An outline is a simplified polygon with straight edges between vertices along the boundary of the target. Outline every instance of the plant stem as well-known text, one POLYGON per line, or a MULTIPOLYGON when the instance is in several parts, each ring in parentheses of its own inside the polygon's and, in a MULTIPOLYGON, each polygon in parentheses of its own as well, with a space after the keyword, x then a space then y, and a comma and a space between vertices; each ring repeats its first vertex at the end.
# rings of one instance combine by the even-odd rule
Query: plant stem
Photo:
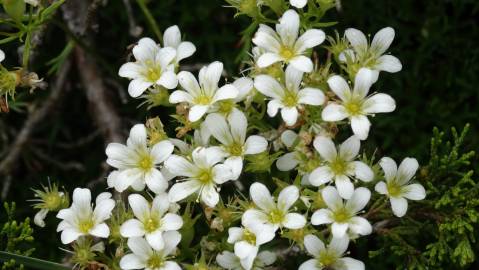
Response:
POLYGON ((157 37, 161 44, 162 42, 163 44, 162 35, 162 34, 153 16, 147 7, 144 1, 145 0, 137 0, 137 2, 145 16, 152 30, 157 37))

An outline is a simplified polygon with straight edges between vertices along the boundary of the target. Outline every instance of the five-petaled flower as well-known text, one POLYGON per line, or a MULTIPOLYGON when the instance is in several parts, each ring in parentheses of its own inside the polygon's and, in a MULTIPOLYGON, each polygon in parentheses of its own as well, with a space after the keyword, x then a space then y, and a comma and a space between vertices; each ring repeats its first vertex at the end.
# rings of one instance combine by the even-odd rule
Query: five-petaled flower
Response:
POLYGON ((176 55, 173 61, 176 66, 178 66, 180 61, 186 58, 191 56, 196 50, 194 44, 188 41, 181 41, 181 33, 178 26, 174 25, 167 28, 164 32, 163 39, 163 43, 164 47, 170 47, 176 49, 176 55))

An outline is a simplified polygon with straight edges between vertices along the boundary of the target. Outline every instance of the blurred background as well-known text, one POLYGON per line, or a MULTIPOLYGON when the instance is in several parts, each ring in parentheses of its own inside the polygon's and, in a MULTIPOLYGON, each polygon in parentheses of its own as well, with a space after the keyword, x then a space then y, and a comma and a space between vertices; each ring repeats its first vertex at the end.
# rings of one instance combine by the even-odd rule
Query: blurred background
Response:
MULTIPOLYGON (((17 201, 19 217, 33 216, 35 212, 28 201, 33 195, 32 190, 49 181, 62 183, 68 191, 78 186, 87 186, 100 190, 106 186, 105 177, 108 171, 104 151, 106 142, 124 139, 130 127, 152 115, 159 115, 168 126, 168 111, 156 108, 147 112, 141 101, 130 98, 126 91, 128 81, 116 75, 121 64, 127 61, 131 47, 140 37, 154 35, 136 1, 120 0, 90 2, 91 15, 81 19, 68 9, 60 10, 53 21, 41 31, 31 64, 33 70, 50 85, 44 90, 38 89, 31 95, 27 89, 18 92, 15 101, 10 103, 11 112, 0 114, 0 172, 1 201, 17 201), (63 65, 70 65, 67 71, 60 67, 56 74, 48 74, 50 67, 45 63, 61 55, 71 38, 78 38, 81 49, 72 48, 63 65), (89 26, 86 30, 80 27, 83 19, 89 26), (33 119, 37 114, 41 119, 33 119), (41 111, 47 105, 47 111, 41 111), (54 99, 52 93, 58 94, 54 99)), ((337 21, 338 25, 322 29, 331 36, 336 28, 341 33, 350 26, 373 35, 383 27, 390 26, 396 30, 396 37, 390 50, 403 64, 402 72, 394 74, 382 73, 376 89, 389 94, 395 98, 398 107, 394 113, 379 115, 372 120, 374 126, 366 147, 368 152, 378 151, 379 158, 385 153, 397 159, 414 155, 422 165, 428 160, 430 139, 433 127, 448 131, 453 125, 460 129, 467 123, 471 123, 471 131, 465 142, 468 149, 479 149, 478 123, 479 83, 479 0, 404 0, 386 1, 364 0, 341 0, 340 9, 328 11, 324 21, 337 21)), ((202 64, 218 60, 223 62, 229 75, 238 75, 238 56, 242 45, 240 32, 248 26, 249 19, 241 16, 233 18, 236 11, 220 0, 160 0, 147 3, 161 29, 175 24, 179 26, 185 40, 191 41, 197 46, 197 52, 183 63, 193 70, 202 64)), ((58 260, 62 252, 57 247, 61 246, 57 233, 52 228, 35 231, 35 239, 51 248, 38 248, 34 256, 58 260)), ((7 55, 4 65, 19 66, 18 47, 14 44, 0 45, 7 55)), ((73 7, 84 0, 69 0, 73 7)), ((54 217, 49 217, 50 223, 54 224, 54 217)), ((84 8, 84 3, 75 8, 84 8)))

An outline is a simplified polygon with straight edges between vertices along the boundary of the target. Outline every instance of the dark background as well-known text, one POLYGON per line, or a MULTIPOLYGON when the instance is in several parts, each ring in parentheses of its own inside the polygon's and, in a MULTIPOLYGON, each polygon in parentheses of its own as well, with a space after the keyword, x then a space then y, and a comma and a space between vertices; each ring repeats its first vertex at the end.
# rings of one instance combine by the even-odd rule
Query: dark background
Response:
MULTIPOLYGON (((467 123, 471 123, 471 130, 467 142, 468 149, 478 149, 479 143, 478 129, 479 75, 479 30, 478 25, 479 1, 413 0, 379 1, 367 0, 342 0, 342 11, 331 10, 326 17, 326 21, 339 21, 338 25, 324 29, 327 34, 333 34, 336 28, 341 34, 347 27, 354 27, 372 35, 385 26, 392 26, 396 31, 396 37, 389 51, 403 63, 403 70, 395 74, 382 73, 375 89, 392 95, 398 104, 395 113, 379 115, 373 119, 373 127, 366 148, 371 152, 377 147, 379 156, 386 154, 397 159, 409 156, 417 157, 421 164, 427 161, 432 128, 436 126, 446 130, 453 126, 461 128, 467 123)), ((69 92, 36 129, 8 177, 13 180, 4 200, 17 202, 19 206, 18 217, 34 216, 34 211, 28 207, 32 195, 31 188, 37 188, 49 178, 62 184, 68 191, 104 176, 105 140, 95 125, 91 111, 78 77, 78 70, 83 66, 75 66, 75 71, 69 73, 69 92), (38 155, 38 150, 45 155, 38 155)), ((161 29, 177 23, 185 39, 194 43, 198 49, 193 57, 186 60, 184 64, 208 63, 217 60, 224 62, 229 74, 238 74, 238 65, 235 61, 240 49, 240 32, 248 25, 249 19, 242 16, 233 19, 234 9, 225 7, 225 2, 217 0, 190 1, 184 0, 151 1, 149 6, 161 29)), ((111 94, 111 101, 118 110, 122 120, 124 135, 132 124, 146 119, 148 115, 160 114, 165 123, 169 122, 166 110, 155 109, 147 113, 145 107, 137 108, 142 100, 121 99, 126 93, 127 81, 115 76, 120 65, 126 61, 128 53, 127 47, 139 39, 128 34, 128 21, 123 2, 110 0, 106 5, 99 7, 94 24, 92 47, 99 66, 99 72, 111 94)), ((41 100, 48 95, 49 88, 29 94, 24 90, 18 94, 15 103, 19 105, 25 104, 20 112, 14 111, 0 116, 0 159, 5 156, 34 103, 41 107, 41 100)), ((52 76, 45 75, 48 67, 44 63, 58 55, 65 45, 67 37, 61 27, 66 25, 59 13, 55 22, 46 30, 43 43, 38 47, 39 54, 33 63, 34 70, 49 83, 52 76)), ((55 259, 61 254, 59 236, 54 232, 55 218, 49 217, 48 229, 37 229, 35 236, 43 246, 37 247, 36 256, 55 259)), ((137 22, 144 30, 142 36, 154 36, 136 3, 132 1, 133 13, 137 22)), ((18 65, 16 57, 16 43, 2 46, 7 55, 6 66, 18 65)), ((99 190, 105 187, 107 183, 94 186, 99 190)), ((0 179, 7 179, 6 175, 1 175, 0 179)))

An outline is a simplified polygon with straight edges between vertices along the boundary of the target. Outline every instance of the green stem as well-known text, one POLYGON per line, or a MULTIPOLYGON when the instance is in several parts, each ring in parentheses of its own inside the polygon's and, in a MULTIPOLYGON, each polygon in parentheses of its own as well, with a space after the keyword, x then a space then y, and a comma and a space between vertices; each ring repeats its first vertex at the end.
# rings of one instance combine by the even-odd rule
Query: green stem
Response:
POLYGON ((0 251, 0 261, 8 262, 9 261, 13 259, 17 265, 19 264, 23 264, 28 269, 51 270, 68 270, 72 268, 65 266, 61 264, 56 263, 35 258, 29 257, 2 251, 0 251))
POLYGON ((153 16, 147 7, 144 1, 145 0, 137 0, 137 2, 145 16, 152 30, 157 37, 161 44, 162 42, 163 44, 162 35, 162 34, 153 16))

